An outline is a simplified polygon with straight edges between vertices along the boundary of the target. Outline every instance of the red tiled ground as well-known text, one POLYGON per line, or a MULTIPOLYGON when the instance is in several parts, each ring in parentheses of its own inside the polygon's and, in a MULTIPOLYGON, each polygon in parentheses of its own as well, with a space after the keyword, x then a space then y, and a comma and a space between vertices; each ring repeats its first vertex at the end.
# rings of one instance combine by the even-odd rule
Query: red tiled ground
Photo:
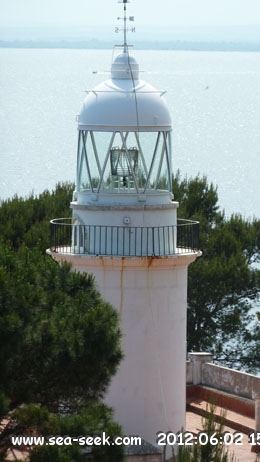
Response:
MULTIPOLYGON (((256 454, 252 453, 250 444, 248 442, 248 437, 246 433, 243 432, 242 445, 237 445, 233 444, 228 446, 230 453, 234 453, 236 458, 236 462, 255 462, 256 460, 260 461, 260 457, 257 458, 256 454)), ((202 431, 202 417, 199 415, 192 412, 186 411, 186 430, 191 431, 195 433, 202 431)), ((226 416, 228 420, 232 419, 237 420, 242 424, 250 428, 254 429, 254 420, 236 413, 230 411, 226 411, 226 416)), ((233 435, 235 431, 232 427, 225 427, 224 430, 229 432, 233 435)), ((206 409, 206 401, 200 401, 199 406, 202 408, 206 409)))

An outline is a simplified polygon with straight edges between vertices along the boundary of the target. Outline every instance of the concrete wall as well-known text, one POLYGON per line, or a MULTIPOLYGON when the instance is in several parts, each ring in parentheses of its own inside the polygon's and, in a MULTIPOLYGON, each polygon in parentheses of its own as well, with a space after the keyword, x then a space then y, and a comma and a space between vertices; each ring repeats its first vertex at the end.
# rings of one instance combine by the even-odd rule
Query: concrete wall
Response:
POLYGON ((260 390, 260 377, 254 376, 254 375, 238 371, 208 363, 204 363, 202 366, 202 379, 201 384, 219 389, 223 391, 247 398, 252 399, 252 392, 260 390))
POLYGON ((246 398, 252 399, 252 393, 260 391, 260 377, 254 375, 220 366, 213 364, 211 355, 204 353, 189 353, 190 360, 186 362, 186 380, 187 384, 202 385, 210 387, 229 393, 246 398))
POLYGON ((193 372, 192 366, 192 362, 191 361, 187 361, 186 364, 186 383, 188 384, 192 384, 193 382, 193 376, 192 372, 193 372))

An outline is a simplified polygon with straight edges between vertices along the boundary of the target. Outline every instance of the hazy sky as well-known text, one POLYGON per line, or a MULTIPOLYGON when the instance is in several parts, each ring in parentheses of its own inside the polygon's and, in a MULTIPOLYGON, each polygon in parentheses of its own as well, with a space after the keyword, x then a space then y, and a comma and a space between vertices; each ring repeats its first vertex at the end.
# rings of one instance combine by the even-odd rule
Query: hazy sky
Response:
MULTIPOLYGON (((135 25, 149 24, 166 25, 215 25, 260 24, 260 0, 162 0, 158 1, 152 0, 133 0, 128 7, 128 15, 135 15, 135 25)), ((19 25, 23 26, 56 25, 85 25, 112 24, 116 23, 116 18, 122 14, 122 6, 115 0, 0 0, 0 25, 13 26, 19 25)))

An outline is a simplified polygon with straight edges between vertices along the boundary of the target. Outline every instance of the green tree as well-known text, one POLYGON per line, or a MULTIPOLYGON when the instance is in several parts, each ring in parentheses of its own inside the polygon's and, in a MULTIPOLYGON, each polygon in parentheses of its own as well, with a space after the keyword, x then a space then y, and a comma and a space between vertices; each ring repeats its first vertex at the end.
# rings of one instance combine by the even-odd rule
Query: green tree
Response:
POLYGON ((1 372, 1 391, 8 390, 8 396, 13 404, 35 401, 47 404, 62 398, 69 400, 71 405, 80 399, 97 398, 101 396, 121 358, 119 325, 117 313, 108 303, 104 302, 95 287, 93 276, 71 271, 69 265, 65 263, 59 266, 48 257, 44 257, 36 251, 20 251, 19 256, 2 250, 0 274, 2 284, 1 297, 0 352, 1 372))
MULTIPOLYGON (((92 276, 71 271, 70 266, 66 263, 59 265, 39 250, 26 248, 22 240, 26 238, 25 234, 16 250, 9 240, 0 246, 0 418, 7 417, 5 428, 0 431, 0 460, 5 460, 6 451, 10 445, 10 435, 23 434, 30 430, 39 435, 42 430, 47 435, 52 433, 66 435, 71 429, 72 436, 86 434, 97 434, 102 430, 107 431, 110 436, 121 433, 120 427, 112 421, 112 411, 99 403, 122 357, 121 342, 118 315, 112 306, 104 301, 97 290, 92 276)), ((64 461, 80 461, 82 457, 82 450, 74 445, 70 447, 44 447, 35 449, 31 455, 31 461, 49 460, 64 461)), ((93 449, 94 460, 121 460, 123 456, 123 447, 102 447, 93 449)))
POLYGON ((180 172, 173 179, 173 188, 175 199, 179 201, 180 205, 178 216, 182 218, 200 220, 200 237, 203 256, 189 267, 188 280, 188 318, 187 343, 188 351, 209 351, 213 353, 216 359, 222 360, 225 365, 241 366, 253 372, 260 369, 256 353, 260 346, 259 325, 259 319, 252 309, 256 310, 259 302, 260 284, 260 272, 256 265, 260 260, 260 221, 256 219, 246 220, 239 215, 232 215, 228 220, 224 213, 219 211, 217 190, 212 183, 208 184, 206 177, 196 177, 192 179, 181 179, 180 172))
POLYGON ((31 194, 28 198, 23 198, 16 196, 10 199, 1 202, 0 209, 0 235, 5 245, 9 245, 12 250, 17 250, 24 245, 30 248, 37 248, 44 252, 50 246, 49 238, 50 220, 55 217, 71 217, 70 203, 74 187, 73 183, 59 183, 53 191, 44 190, 38 197, 31 194))
MULTIPOLYGON (((10 436, 35 427, 39 433, 45 427, 51 432, 55 429, 63 434, 68 434, 69 425, 81 417, 81 424, 76 426, 79 435, 86 431, 100 431, 102 422, 106 424, 104 428, 113 429, 110 411, 98 404, 112 376, 116 371, 122 355, 120 344, 121 337, 117 312, 107 303, 101 297, 95 286, 93 276, 72 271, 66 262, 60 266, 37 250, 20 249, 18 253, 2 246, 0 250, 0 365, 0 409, 2 418, 9 410, 9 422, 1 434, 0 448, 7 449, 10 436), (96 410, 96 426, 90 426, 90 408, 92 420, 96 410), (34 402, 38 407, 30 407, 34 402)), ((75 448, 65 448, 58 450, 62 457, 68 457, 75 448)), ((37 455, 42 451, 56 451, 53 449, 37 449, 37 455)), ((117 449, 122 458, 122 449, 117 449)), ((97 459, 100 451, 95 451, 97 459)))

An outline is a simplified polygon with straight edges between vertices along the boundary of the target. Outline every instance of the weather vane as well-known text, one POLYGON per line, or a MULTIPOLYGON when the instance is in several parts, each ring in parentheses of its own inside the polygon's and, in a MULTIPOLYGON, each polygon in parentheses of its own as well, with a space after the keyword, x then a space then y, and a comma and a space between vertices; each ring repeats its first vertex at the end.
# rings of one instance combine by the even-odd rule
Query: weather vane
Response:
POLYGON ((124 45, 124 50, 126 53, 127 45, 126 36, 128 31, 135 32, 135 27, 127 27, 127 21, 133 22, 134 20, 134 16, 131 16, 127 17, 126 10, 126 4, 131 2, 127 1, 129 0, 121 0, 123 1, 118 1, 118 3, 123 3, 124 5, 124 16, 123 18, 119 17, 116 19, 121 20, 125 21, 124 22, 124 26, 123 28, 117 27, 115 28, 115 32, 117 33, 121 31, 125 32, 124 33, 124 42, 123 47, 124 45))

